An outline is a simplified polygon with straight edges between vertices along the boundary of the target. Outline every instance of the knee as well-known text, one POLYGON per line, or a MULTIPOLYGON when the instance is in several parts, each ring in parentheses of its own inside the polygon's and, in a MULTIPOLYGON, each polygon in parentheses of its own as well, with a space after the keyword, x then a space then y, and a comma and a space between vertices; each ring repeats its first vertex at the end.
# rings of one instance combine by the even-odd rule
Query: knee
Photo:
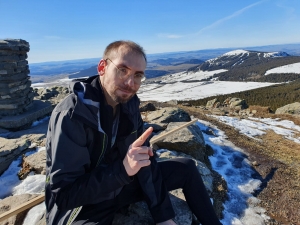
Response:
POLYGON ((186 164, 185 165, 186 170, 188 174, 193 173, 191 172, 197 170, 197 168, 194 160, 193 160, 189 158, 183 158, 182 163, 186 164))

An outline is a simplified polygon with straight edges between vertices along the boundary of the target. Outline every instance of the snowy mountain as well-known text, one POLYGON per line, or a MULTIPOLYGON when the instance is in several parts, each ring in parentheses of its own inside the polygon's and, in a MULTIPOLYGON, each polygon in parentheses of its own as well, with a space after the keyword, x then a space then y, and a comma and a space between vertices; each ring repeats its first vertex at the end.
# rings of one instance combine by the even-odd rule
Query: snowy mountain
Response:
POLYGON ((201 68, 206 68, 207 66, 209 71, 211 68, 220 67, 220 66, 225 67, 221 69, 227 69, 236 67, 240 67, 251 64, 254 62, 262 64, 270 60, 271 59, 278 57, 286 57, 291 56, 285 52, 260 52, 241 50, 235 50, 226 53, 218 57, 208 60, 202 65, 201 64, 201 68))
POLYGON ((273 76, 265 77, 266 72, 274 68, 288 65, 300 62, 300 56, 292 56, 285 52, 264 52, 241 50, 235 50, 225 53, 218 57, 210 59, 199 65, 188 70, 190 72, 206 71, 227 70, 222 73, 217 74, 210 78, 212 78, 224 81, 256 81, 279 82, 283 82, 289 80, 294 80, 300 77, 300 71, 295 70, 294 74, 298 74, 298 76, 287 76, 283 77, 279 80, 273 76))

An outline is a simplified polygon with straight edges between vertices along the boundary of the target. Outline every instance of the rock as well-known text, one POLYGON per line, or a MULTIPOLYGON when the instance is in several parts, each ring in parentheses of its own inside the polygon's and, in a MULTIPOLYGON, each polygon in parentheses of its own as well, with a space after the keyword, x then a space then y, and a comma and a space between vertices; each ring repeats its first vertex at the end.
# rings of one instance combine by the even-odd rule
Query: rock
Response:
MULTIPOLYGON (((128 211, 126 215, 119 213, 116 214, 114 220, 112 224, 115 225, 124 225, 122 224, 131 225, 155 225, 155 224, 148 209, 148 207, 145 202, 136 202, 138 203, 131 204, 128 209, 128 211)), ((174 191, 170 192, 170 198, 176 215, 174 219, 177 223, 177 224, 184 225, 191 225, 192 223, 192 214, 188 207, 187 203, 182 199, 176 196, 183 196, 182 191, 178 190, 174 191)))
POLYGON ((60 102, 69 94, 69 90, 67 87, 55 86, 54 87, 48 88, 40 88, 35 90, 35 99, 42 100, 46 101, 44 100, 50 101, 53 107, 53 108, 60 102))
MULTIPOLYGON (((199 160, 203 162, 208 162, 208 158, 205 152, 206 150, 205 142, 202 133, 200 129, 197 125, 190 125, 189 127, 183 128, 178 131, 155 143, 159 148, 173 150, 181 152, 183 152, 190 155, 199 160)), ((181 122, 170 122, 165 131, 160 134, 162 134, 165 132, 169 131, 183 124, 185 124, 181 122)))
POLYGON ((178 101, 176 100, 170 100, 164 103, 166 103, 172 105, 178 105, 178 101))
POLYGON ((296 103, 289 104, 279 108, 275 111, 275 114, 285 114, 300 115, 300 102, 294 102, 296 103))
POLYGON ((154 132, 159 132, 165 129, 164 127, 157 124, 149 123, 148 123, 144 124, 144 126, 145 130, 149 128, 150 127, 152 127, 154 132))
MULTIPOLYGON (((17 195, 8 197, 2 200, 0 200, 0 215, 14 208, 15 208, 21 204, 22 204, 38 196, 38 195, 27 194, 23 194, 21 195, 17 195)), ((1 224, 6 225, 15 225, 22 224, 25 217, 29 209, 28 209, 16 215, 12 216, 9 218, 1 222, 1 224)))
POLYGON ((49 123, 45 122, 37 126, 31 127, 31 128, 27 130, 23 130, 15 132, 6 133, 5 137, 0 137, 0 175, 6 170, 13 160, 14 160, 19 156, 23 154, 27 151, 32 150, 28 147, 33 143, 37 143, 37 145, 43 143, 46 136, 46 135, 48 124, 49 123))
POLYGON ((212 108, 211 111, 211 113, 215 115, 222 116, 226 115, 226 113, 223 108, 212 108))
POLYGON ((146 121, 150 123, 154 123, 159 125, 163 127, 166 127, 168 123, 173 122, 187 122, 191 121, 189 114, 183 110, 175 107, 168 107, 154 111, 152 111, 147 114, 146 121))
POLYGON ((44 150, 42 150, 26 157, 23 157, 22 168, 18 174, 19 178, 21 179, 25 179, 29 173, 33 171, 36 174, 40 174, 45 175, 46 173, 46 151, 44 150))
MULTIPOLYGON (((217 106, 218 100, 216 97, 215 99, 208 101, 206 105, 206 108, 216 108, 217 106)), ((218 107, 220 104, 219 102, 218 107)))
POLYGON ((207 133, 205 134, 210 135, 217 136, 213 130, 212 128, 207 128, 206 130, 202 130, 202 132, 207 133))
POLYGON ((234 108, 238 110, 245 109, 248 107, 245 100, 244 99, 236 98, 231 98, 229 102, 229 104, 230 108, 234 108))
POLYGON ((191 104, 187 102, 184 102, 180 105, 185 106, 190 106, 188 107, 193 106, 191 104))
POLYGON ((141 113, 142 112, 151 111, 155 111, 156 109, 156 108, 153 103, 146 103, 142 104, 139 108, 141 113))
POLYGON ((225 106, 229 106, 230 104, 231 97, 228 97, 228 98, 224 100, 223 105, 225 106))
POLYGON ((23 139, 25 140, 19 139, 8 139, 0 137, 0 174, 1 174, 8 168, 12 161, 16 159, 16 158, 27 150, 31 143, 28 139, 23 139))

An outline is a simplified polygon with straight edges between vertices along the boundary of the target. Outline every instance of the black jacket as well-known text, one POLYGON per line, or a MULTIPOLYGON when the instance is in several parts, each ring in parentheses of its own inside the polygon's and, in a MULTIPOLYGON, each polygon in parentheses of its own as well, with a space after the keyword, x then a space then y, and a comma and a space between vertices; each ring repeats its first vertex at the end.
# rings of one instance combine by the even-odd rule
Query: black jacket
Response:
MULTIPOLYGON (((46 196, 47 224, 71 224, 74 220, 84 205, 96 204, 105 200, 114 198, 121 190, 123 186, 130 183, 132 178, 128 176, 123 165, 123 160, 127 152, 129 145, 133 143, 143 132, 143 122, 139 110, 139 100, 136 95, 128 102, 120 105, 120 117, 118 131, 115 144, 111 149, 113 115, 113 111, 112 107, 106 104, 105 98, 101 88, 98 75, 87 79, 71 83, 73 93, 68 96, 59 104, 55 108, 52 113, 49 124, 47 135, 46 149, 47 153, 46 184, 46 196)), ((145 167, 140 170, 137 175, 143 185, 142 188, 145 193, 151 200, 150 205, 154 206, 165 200, 168 196, 163 184, 155 159, 151 157, 151 166, 145 167)))

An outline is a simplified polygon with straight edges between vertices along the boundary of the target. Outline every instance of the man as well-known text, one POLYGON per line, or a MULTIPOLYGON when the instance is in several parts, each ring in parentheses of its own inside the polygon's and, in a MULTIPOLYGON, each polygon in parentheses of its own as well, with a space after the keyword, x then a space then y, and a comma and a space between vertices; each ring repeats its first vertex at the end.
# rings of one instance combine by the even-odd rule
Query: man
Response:
POLYGON ((147 140, 153 130, 150 128, 144 132, 142 119, 139 110, 139 100, 136 95, 141 83, 145 77, 146 57, 142 47, 131 41, 116 41, 107 46, 102 59, 97 66, 99 76, 95 76, 90 78, 72 83, 72 93, 56 106, 52 113, 48 128, 46 145, 47 156, 46 204, 47 214, 46 219, 48 224, 111 224, 116 212, 131 203, 144 200, 147 204, 154 220, 158 224, 175 224, 172 219, 175 215, 168 194, 168 190, 183 188, 189 206, 202 224, 220 224, 215 214, 200 176, 193 161, 187 159, 173 160, 157 163, 147 140))

